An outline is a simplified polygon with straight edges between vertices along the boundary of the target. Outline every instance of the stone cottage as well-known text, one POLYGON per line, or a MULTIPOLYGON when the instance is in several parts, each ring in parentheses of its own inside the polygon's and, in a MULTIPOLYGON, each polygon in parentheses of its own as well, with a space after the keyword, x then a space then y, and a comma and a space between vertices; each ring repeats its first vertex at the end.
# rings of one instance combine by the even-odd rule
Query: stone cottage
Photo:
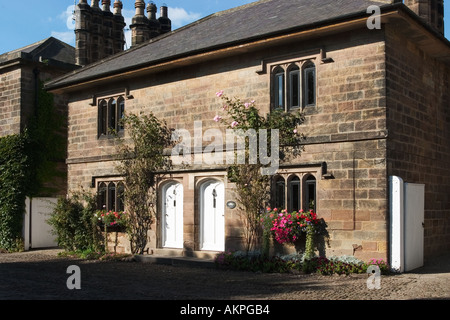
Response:
MULTIPOLYGON (((152 113, 168 122, 170 128, 194 131, 194 122, 201 122, 203 131, 217 126, 213 119, 222 105, 215 93, 222 89, 228 96, 247 101, 254 100, 264 114, 278 107, 288 111, 302 111, 307 119, 300 129, 306 136, 302 156, 282 165, 273 179, 273 194, 278 204, 291 210, 306 209, 312 204, 320 217, 326 219, 331 237, 327 255, 352 255, 364 259, 390 257, 390 176, 399 176, 406 182, 425 184, 424 254, 428 257, 450 250, 450 78, 450 43, 443 35, 443 1, 436 1, 298 0, 264 0, 214 14, 174 31, 162 28, 164 23, 157 19, 151 3, 146 17, 144 1, 135 0, 136 14, 130 27, 133 34, 133 48, 105 58, 48 83, 48 91, 69 96, 68 167, 68 189, 74 191, 82 187, 99 193, 108 209, 118 209, 122 204, 118 197, 121 179, 115 170, 115 137, 108 135, 108 126, 126 137, 118 123, 123 113, 152 113)), ((149 248, 155 251, 176 249, 185 254, 240 249, 242 242, 242 222, 237 211, 225 205, 234 199, 233 183, 227 180, 226 163, 219 165, 198 165, 174 170, 160 186, 161 195, 159 215, 149 235, 149 248), (163 205, 175 197, 177 206, 163 205)), ((77 54, 83 58, 93 47, 77 39, 77 54)), ((90 10, 85 0, 79 2, 78 12, 90 10)), ((168 19, 164 8, 162 19, 168 19)))

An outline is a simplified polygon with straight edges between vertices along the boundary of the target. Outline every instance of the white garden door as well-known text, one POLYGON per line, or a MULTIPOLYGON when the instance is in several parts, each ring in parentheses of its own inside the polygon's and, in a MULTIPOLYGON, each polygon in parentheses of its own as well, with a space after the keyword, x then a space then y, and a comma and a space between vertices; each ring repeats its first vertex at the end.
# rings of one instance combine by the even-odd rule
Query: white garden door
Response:
POLYGON ((183 248, 183 186, 178 183, 172 183, 165 186, 162 193, 163 199, 162 228, 162 246, 165 248, 183 248))
POLYGON ((200 245, 200 250, 215 251, 225 251, 225 220, 224 216, 225 212, 225 190, 223 182, 212 180, 201 185, 200 192, 200 216, 201 222, 200 245))

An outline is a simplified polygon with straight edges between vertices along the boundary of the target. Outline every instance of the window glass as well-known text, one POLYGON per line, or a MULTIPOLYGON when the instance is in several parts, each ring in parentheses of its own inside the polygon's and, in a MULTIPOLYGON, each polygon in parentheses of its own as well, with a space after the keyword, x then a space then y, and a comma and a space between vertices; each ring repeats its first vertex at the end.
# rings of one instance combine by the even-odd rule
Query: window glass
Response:
POLYGON ((299 211, 301 208, 301 195, 300 180, 298 177, 294 177, 290 180, 289 184, 290 202, 290 206, 289 211, 299 211))
POLYGON ((300 72, 298 67, 295 67, 290 70, 289 74, 290 90, 290 108, 299 108, 300 106, 300 72))
POLYGON ((309 64, 305 67, 304 72, 304 78, 305 100, 305 106, 311 106, 315 105, 316 101, 314 100, 316 100, 315 95, 316 97, 316 84, 315 67, 313 64, 309 64))
POLYGON ((118 122, 119 120, 118 126, 120 131, 124 130, 124 125, 123 120, 125 116, 125 102, 123 99, 119 99, 119 104, 118 113, 119 111, 118 122))
POLYGON ((274 94, 275 92, 274 99, 274 107, 277 109, 284 109, 285 88, 285 82, 284 78, 285 76, 283 71, 278 69, 276 74, 275 72, 274 81, 274 94))
POLYGON ((275 185, 274 205, 274 207, 280 209, 284 209, 285 207, 285 182, 283 178, 280 177, 276 180, 275 185))
POLYGON ((116 211, 116 187, 115 183, 111 182, 108 186, 108 195, 107 204, 108 202, 107 209, 109 211, 116 211))
POLYGON ((97 199, 98 209, 101 210, 106 210, 107 206, 107 188, 105 183, 101 183, 100 185, 99 183, 97 199))
POLYGON ((117 210, 120 211, 125 211, 124 198, 125 188, 123 183, 119 183, 117 186, 117 210))
POLYGON ((116 123, 117 117, 117 102, 114 98, 110 103, 109 107, 108 118, 108 127, 110 131, 116 131, 117 129, 117 121, 116 123))
POLYGON ((311 210, 316 211, 316 180, 314 176, 310 175, 306 180, 306 208, 304 208, 308 211, 311 210))
POLYGON ((100 103, 99 108, 99 135, 107 135, 108 132, 107 127, 107 105, 106 101, 102 100, 100 103))

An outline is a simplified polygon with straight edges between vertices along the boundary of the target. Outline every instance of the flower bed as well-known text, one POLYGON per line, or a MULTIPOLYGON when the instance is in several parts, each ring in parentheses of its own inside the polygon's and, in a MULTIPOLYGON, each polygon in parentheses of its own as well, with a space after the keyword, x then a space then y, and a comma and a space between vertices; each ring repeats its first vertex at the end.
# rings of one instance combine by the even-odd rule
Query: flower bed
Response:
POLYGON ((340 275, 359 274, 364 274, 371 265, 375 265, 379 267, 382 274, 389 274, 389 268, 387 263, 381 259, 377 260, 372 258, 368 263, 349 256, 333 257, 328 258, 324 257, 314 257, 310 259, 305 259, 304 255, 294 254, 296 255, 265 257, 258 252, 254 253, 246 254, 240 251, 232 252, 229 251, 218 254, 215 259, 216 266, 223 268, 242 271, 273 273, 301 272, 306 273, 315 273, 323 275, 331 275, 336 274, 340 275))

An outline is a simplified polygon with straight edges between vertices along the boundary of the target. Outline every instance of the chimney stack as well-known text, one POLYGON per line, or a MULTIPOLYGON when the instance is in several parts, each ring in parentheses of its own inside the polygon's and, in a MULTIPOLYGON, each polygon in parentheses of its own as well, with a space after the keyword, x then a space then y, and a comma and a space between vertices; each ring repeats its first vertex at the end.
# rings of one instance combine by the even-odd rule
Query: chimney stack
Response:
POLYGON ((111 11, 111 0, 102 0, 102 8, 99 7, 99 0, 92 0, 90 6, 86 0, 80 0, 75 9, 76 21, 75 33, 76 35, 76 64, 83 66, 93 63, 124 50, 124 31, 125 23, 122 14, 122 2, 119 0, 115 0, 114 5, 114 15, 111 11))
MULTIPOLYGON (((75 9, 76 21, 75 33, 76 35, 76 63, 81 66, 93 63, 124 50, 125 42, 124 29, 126 25, 125 20, 122 14, 123 4, 121 0, 114 0, 112 10, 111 9, 112 0, 102 0, 100 5, 100 0, 91 0, 89 5, 87 0, 80 0, 75 9)), ((136 46, 162 34, 169 32, 172 30, 171 21, 168 16, 168 8, 164 3, 161 8, 161 15, 157 19, 157 8, 154 2, 150 1, 147 6, 144 0, 135 0, 135 15, 130 26, 132 33, 132 46, 136 46), (148 17, 144 14, 147 10, 148 17)))
POLYGON ((132 33, 132 47, 143 43, 151 39, 160 35, 171 31, 171 21, 168 17, 168 9, 166 5, 161 6, 161 16, 158 20, 156 17, 157 8, 153 1, 150 1, 147 7, 148 18, 144 15, 145 3, 143 0, 136 0, 135 3, 136 13, 132 20, 132 24, 130 26, 132 33))
POLYGON ((161 27, 161 34, 167 33, 171 31, 172 27, 171 26, 171 21, 168 17, 168 8, 164 3, 163 6, 161 8, 161 15, 159 19, 158 19, 160 23, 161 27))
POLYGON ((436 30, 443 35, 444 33, 444 5, 443 0, 405 0, 405 5, 406 5, 427 23, 436 30))

